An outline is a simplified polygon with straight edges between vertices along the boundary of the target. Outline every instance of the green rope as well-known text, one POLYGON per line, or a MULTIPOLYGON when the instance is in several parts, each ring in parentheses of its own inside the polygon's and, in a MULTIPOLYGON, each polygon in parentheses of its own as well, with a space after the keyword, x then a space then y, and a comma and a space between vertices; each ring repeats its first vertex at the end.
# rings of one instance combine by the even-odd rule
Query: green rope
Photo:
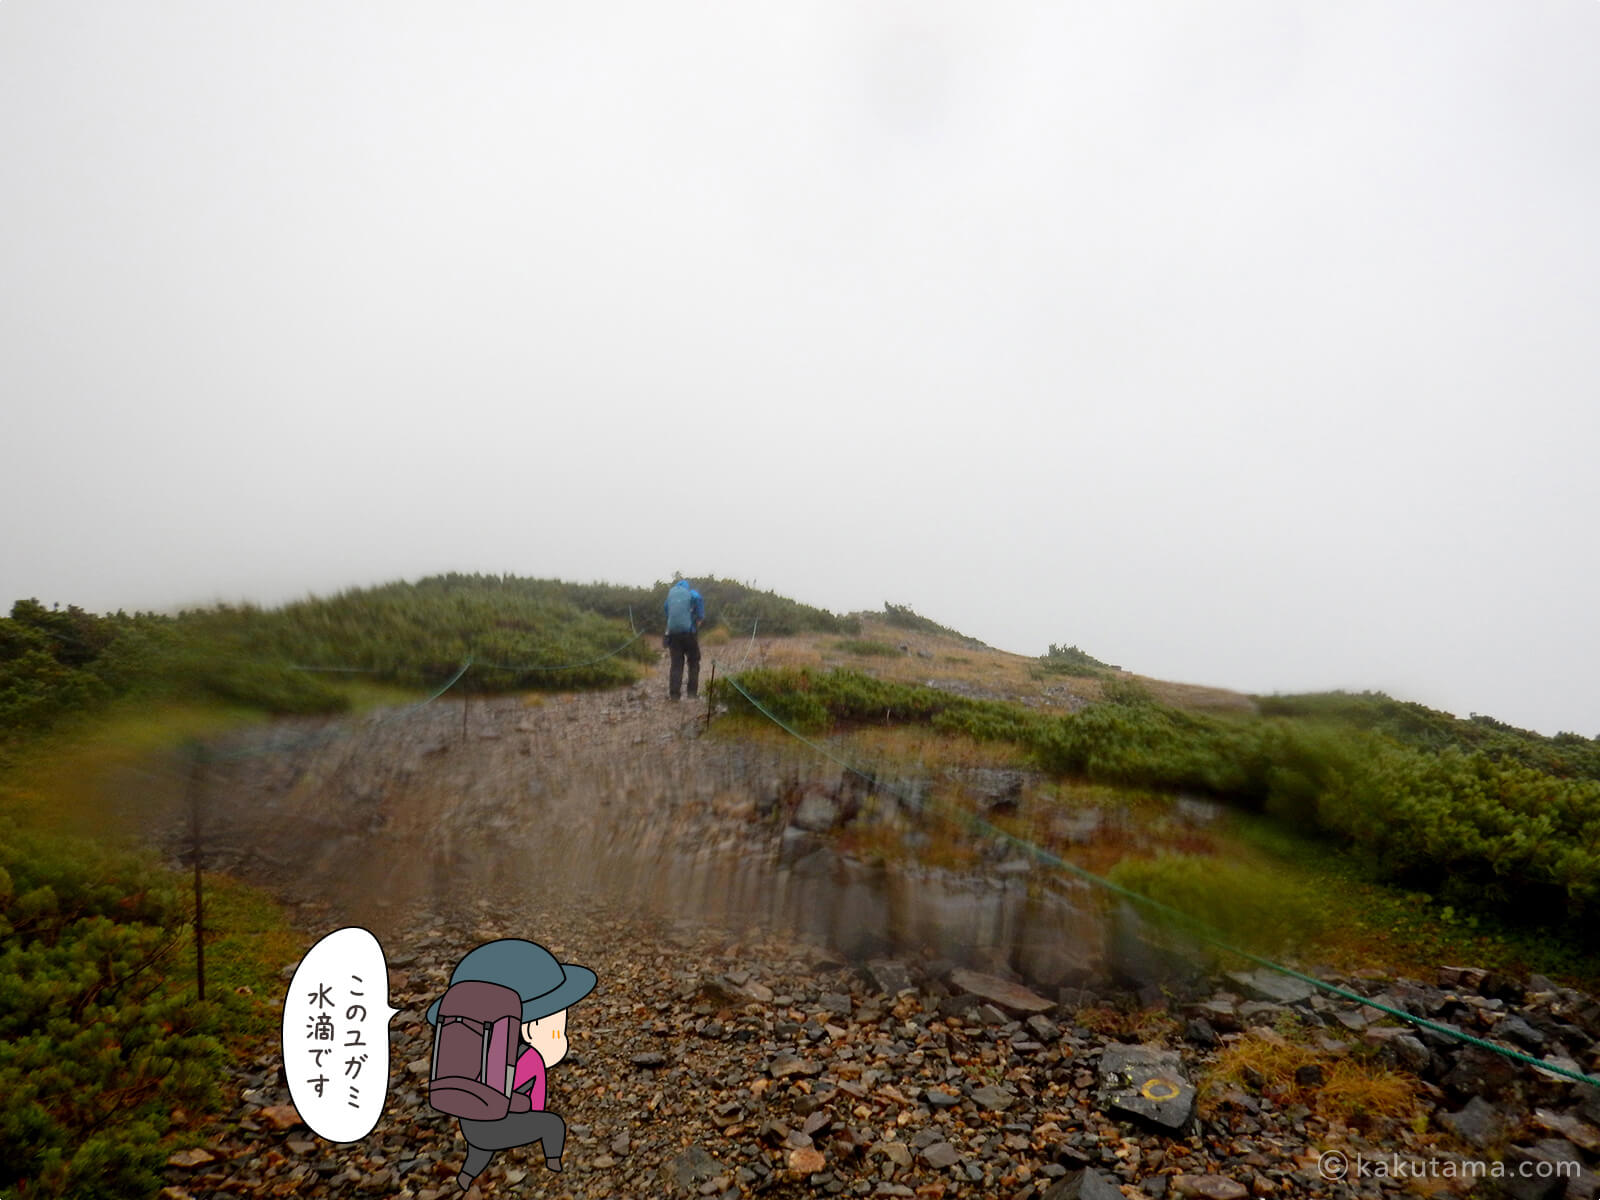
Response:
POLYGON ((384 723, 390 720, 400 717, 424 707, 440 697, 458 682, 474 664, 474 659, 469 655, 454 675, 434 692, 426 698, 381 719, 378 723, 384 723))
POLYGON ((752 632, 739 665, 736 669, 736 673, 743 670, 750 653, 755 643, 757 630, 759 625, 759 617, 753 619, 752 632))
MULTIPOLYGON (((204 749, 206 760, 213 762, 232 762, 260 756, 300 750, 329 743, 354 734, 355 728, 347 726, 309 734, 287 745, 223 752, 204 749)), ((384 725, 406 717, 437 700, 454 686, 474 664, 470 655, 450 679, 425 698, 390 713, 370 723, 368 728, 384 725)))
MULTIPOLYGON (((1600 1078, 1578 1073, 1450 1027, 1395 1008, 1235 946, 1209 925, 1168 905, 1116 883, 998 827, 980 817, 957 810, 943 810, 961 818, 974 829, 1011 844, 1050 866, 1060 868, 1185 926, 1198 937, 1224 951, 1342 998, 1377 1010, 1437 1034, 1441 1034, 1580 1083, 1600 1086, 1600 1078)), ((758 701, 731 675, 725 681, 741 693, 760 713, 794 737, 847 770, 881 787, 877 778, 798 732, 758 701)), ((921 810, 921 801, 890 788, 885 789, 921 810)))

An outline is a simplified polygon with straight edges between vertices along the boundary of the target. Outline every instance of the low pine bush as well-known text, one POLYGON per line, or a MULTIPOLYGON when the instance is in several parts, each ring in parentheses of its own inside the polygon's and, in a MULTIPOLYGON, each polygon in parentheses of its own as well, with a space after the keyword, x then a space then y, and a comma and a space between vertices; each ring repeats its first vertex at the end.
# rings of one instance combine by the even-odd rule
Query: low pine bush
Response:
POLYGON ((1038 670, 1046 674, 1053 674, 1086 677, 1102 677, 1106 672, 1118 669, 1095 658, 1075 645, 1061 646, 1052 643, 1045 654, 1038 659, 1038 670))
POLYGON ((163 968, 183 935, 184 910, 170 877, 136 858, 86 842, 30 835, 9 827, 0 831, 0 1194, 95 1199, 153 1195, 160 1186, 161 1144, 174 1106, 203 1107, 216 1103, 215 1081, 223 1051, 216 1034, 216 1011, 174 992, 163 968))

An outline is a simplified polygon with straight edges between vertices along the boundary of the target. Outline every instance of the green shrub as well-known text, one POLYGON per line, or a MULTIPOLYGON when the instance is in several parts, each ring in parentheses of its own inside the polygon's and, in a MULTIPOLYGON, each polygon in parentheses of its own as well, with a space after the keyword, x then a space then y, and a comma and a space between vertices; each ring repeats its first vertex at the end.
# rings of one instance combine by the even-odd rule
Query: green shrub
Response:
POLYGON ((756 703, 770 715, 800 732, 814 733, 827 731, 831 724, 831 715, 824 700, 812 693, 810 672, 756 669, 719 682, 718 695, 726 704, 731 714, 757 715, 756 703))
MULTIPOLYGON (((1329 920, 1320 899, 1278 873, 1258 865, 1207 856, 1172 854, 1148 859, 1124 858, 1107 873, 1110 881, 1177 911, 1182 917, 1219 934, 1231 944, 1258 954, 1275 954, 1315 936, 1329 920)), ((1194 928, 1141 905, 1140 914, 1158 925, 1180 931, 1194 928)))
POLYGON ((1038 659, 1038 669, 1043 673, 1087 677, 1101 677, 1106 672, 1118 669, 1100 661, 1074 645, 1065 647, 1051 644, 1046 653, 1038 659))
POLYGON ((229 704, 281 714, 310 714, 340 711, 348 706, 345 698, 324 684, 317 676, 282 665, 189 652, 178 657, 168 678, 169 684, 183 683, 191 694, 229 704))
POLYGON ((58 660, 45 648, 31 648, 8 660, 0 662, 0 726, 16 729, 38 729, 46 727, 62 716, 75 711, 91 708, 110 696, 110 689, 93 673, 72 667, 58 660))
POLYGON ((8 825, 0 835, 0 1193, 90 1199, 154 1195, 165 1153, 160 1144, 174 1106, 202 1107, 214 1104, 223 1047, 215 1035, 216 1009, 184 998, 170 989, 161 967, 184 933, 184 910, 169 876, 136 858, 81 841, 25 834, 8 825))
POLYGON ((1152 705, 1156 702, 1153 694, 1139 681, 1129 678, 1112 677, 1104 680, 1101 690, 1102 699, 1107 703, 1128 706, 1152 705))
MULTIPOLYGON (((480 692, 617 686, 637 679, 642 665, 655 663, 666 583, 646 588, 484 575, 449 574, 309 599, 274 609, 221 605, 166 617, 144 614, 98 617, 77 608, 47 609, 35 600, 20 600, 0 626, 0 729, 14 739, 122 694, 212 700, 278 713, 336 712, 347 702, 329 682, 358 673, 369 680, 429 691, 449 681, 470 657, 474 664, 462 687, 480 692)), ((735 581, 710 578, 695 581, 706 599, 710 624, 777 635, 814 631, 854 634, 860 623, 735 581)))
MULTIPOLYGON (((725 625, 733 636, 750 634, 754 625, 759 633, 778 637, 810 632, 856 634, 860 622, 741 582, 709 576, 691 576, 691 581, 706 603, 706 630, 725 625)), ((607 584, 579 584, 556 581, 531 581, 505 577, 504 586, 521 587, 534 584, 549 584, 553 593, 579 608, 624 621, 630 614, 637 628, 659 633, 664 629, 663 603, 672 581, 658 581, 650 587, 624 587, 607 584)))
POLYGON ((1518 763, 1558 777, 1600 779, 1600 740, 1565 731, 1550 737, 1514 727, 1479 713, 1464 719, 1412 702, 1397 701, 1380 692, 1349 693, 1334 692, 1257 697, 1258 710, 1264 715, 1295 717, 1377 733, 1403 744, 1430 751, 1457 750, 1482 753, 1499 762, 1518 763))

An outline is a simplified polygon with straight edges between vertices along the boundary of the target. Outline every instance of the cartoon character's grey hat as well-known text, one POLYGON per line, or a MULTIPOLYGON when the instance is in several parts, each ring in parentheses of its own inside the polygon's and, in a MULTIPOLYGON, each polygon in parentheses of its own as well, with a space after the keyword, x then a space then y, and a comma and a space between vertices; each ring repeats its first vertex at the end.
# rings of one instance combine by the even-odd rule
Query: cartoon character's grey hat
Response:
MULTIPOLYGON (((576 964, 562 964, 541 945, 522 939, 500 939, 479 946, 463 956, 450 976, 451 985, 466 980, 487 981, 514 989, 522 999, 522 1020, 527 1023, 560 1012, 589 994, 596 985, 597 977, 589 968, 576 964)), ((428 1008, 426 1019, 436 1025, 441 997, 428 1008)))

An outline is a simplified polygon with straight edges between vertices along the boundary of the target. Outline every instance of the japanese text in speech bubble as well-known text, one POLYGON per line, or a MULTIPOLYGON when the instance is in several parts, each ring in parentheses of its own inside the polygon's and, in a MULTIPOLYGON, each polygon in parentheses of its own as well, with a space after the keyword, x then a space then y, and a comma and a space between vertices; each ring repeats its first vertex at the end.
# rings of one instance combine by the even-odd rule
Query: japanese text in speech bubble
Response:
POLYGON ((310 949, 297 968, 285 999, 281 1047, 292 1101, 300 1116, 316 1134, 333 1143, 360 1141, 374 1128, 385 1104, 389 1079, 389 1023, 399 1010, 389 1007, 387 966, 382 948, 373 933, 361 927, 344 927, 325 936, 310 949))

